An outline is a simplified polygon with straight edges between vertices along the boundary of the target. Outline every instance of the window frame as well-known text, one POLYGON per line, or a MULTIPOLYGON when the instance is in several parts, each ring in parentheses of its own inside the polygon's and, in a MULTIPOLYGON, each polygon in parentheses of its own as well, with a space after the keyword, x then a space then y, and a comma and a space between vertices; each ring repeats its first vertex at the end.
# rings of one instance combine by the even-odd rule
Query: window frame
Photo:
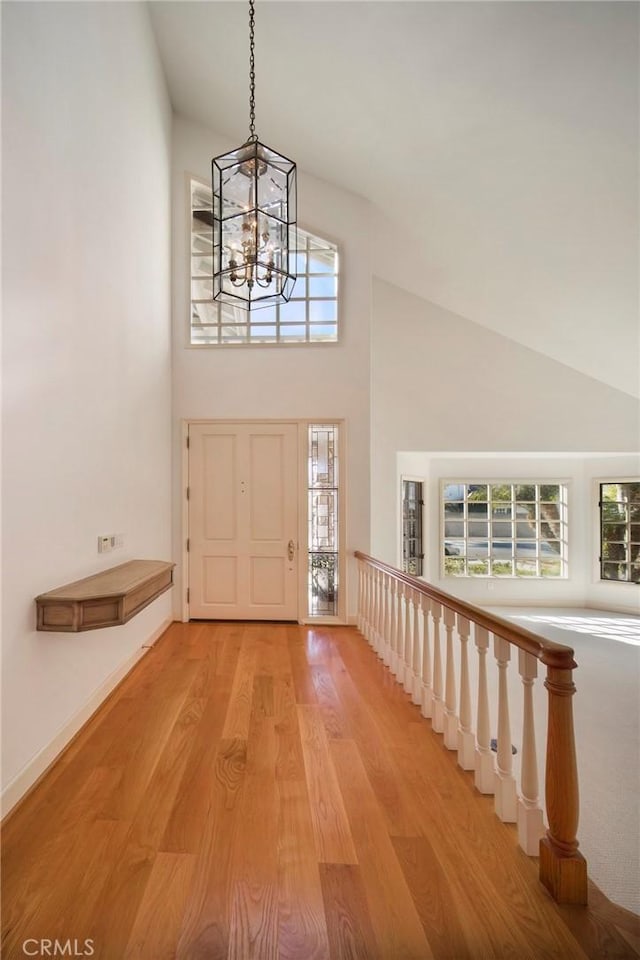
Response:
MULTIPOLYGON (((632 580, 609 579, 602 576, 603 557, 603 548, 602 529, 603 525, 602 514, 602 487, 609 484, 617 484, 640 483, 640 477, 636 476, 615 476, 593 479, 594 526, 593 575, 594 583, 607 586, 614 585, 618 588, 623 587, 639 588, 640 584, 632 580)), ((626 521, 629 525, 631 520, 626 521)))
POLYGON ((403 474, 400 478, 400 558, 399 567, 410 575, 423 578, 425 574, 425 486, 426 486, 424 477, 403 474), (405 486, 408 482, 420 485, 421 491, 419 518, 419 536, 412 538, 405 537, 405 519, 404 506, 406 501, 405 494, 405 486), (420 553, 412 558, 405 558, 405 542, 408 538, 419 542, 420 553), (405 559, 418 559, 419 572, 414 574, 405 569, 405 559))
MULTIPOLYGON (((192 222, 191 189, 194 182, 210 190, 211 184, 199 176, 187 172, 185 176, 186 210, 185 246, 186 306, 187 321, 186 328, 186 348, 195 350, 229 348, 285 348, 333 347, 341 343, 343 318, 342 301, 342 284, 341 280, 344 270, 344 255, 340 244, 336 238, 300 222, 297 227, 307 234, 335 247, 337 259, 336 286, 336 338, 331 340, 283 340, 267 342, 249 340, 241 342, 220 342, 198 343, 192 341, 192 295, 192 222)), ((308 306, 305 306, 305 320, 300 323, 307 324, 308 306)), ((307 305, 314 300, 307 296, 303 299, 307 305)), ((317 298, 319 303, 325 299, 332 300, 334 298, 317 298)), ((261 311, 255 310, 256 318, 261 311)))
POLYGON ((347 624, 349 572, 347 561, 347 551, 346 504, 348 493, 348 469, 346 460, 347 440, 347 423, 345 419, 332 417, 324 418, 315 417, 298 421, 301 454, 300 461, 299 487, 301 503, 299 537, 300 553, 305 559, 299 565, 299 583, 300 597, 304 597, 304 613, 301 608, 301 624, 347 624), (310 528, 309 487, 310 427, 319 426, 336 426, 338 433, 337 447, 338 465, 338 545, 337 556, 338 594, 336 614, 311 614, 308 597, 309 585, 309 534, 310 528))
MULTIPOLYGON (((476 581, 489 580, 493 582, 509 581, 545 583, 564 582, 569 581, 569 505, 571 482, 565 478, 501 478, 455 477, 453 478, 440 478, 438 494, 439 520, 439 566, 440 578, 447 581, 454 580, 476 581), (491 556, 489 543, 496 540, 511 544, 513 572, 506 574, 496 574, 490 568, 489 572, 470 574, 467 569, 464 573, 454 574, 446 572, 445 540, 464 540, 465 544, 470 539, 467 532, 460 536, 445 535, 445 503, 444 494, 445 488, 450 485, 471 486, 537 486, 557 486, 561 488, 559 504, 561 508, 559 512, 560 535, 558 539, 561 546, 560 560, 561 572, 556 576, 544 576, 537 572, 533 574, 517 574, 515 546, 518 540, 517 531, 512 526, 512 537, 494 537, 489 524, 494 521, 487 516, 487 534, 486 538, 489 560, 491 556)), ((536 544, 536 561, 540 543, 549 542, 539 537, 536 529, 536 537, 521 538, 536 544)), ((513 489, 509 505, 531 501, 517 500, 513 489)), ((541 501, 536 490, 536 508, 541 501)), ((518 521, 515 516, 509 522, 514 524, 518 521)), ((461 502, 466 505, 467 494, 461 502)))

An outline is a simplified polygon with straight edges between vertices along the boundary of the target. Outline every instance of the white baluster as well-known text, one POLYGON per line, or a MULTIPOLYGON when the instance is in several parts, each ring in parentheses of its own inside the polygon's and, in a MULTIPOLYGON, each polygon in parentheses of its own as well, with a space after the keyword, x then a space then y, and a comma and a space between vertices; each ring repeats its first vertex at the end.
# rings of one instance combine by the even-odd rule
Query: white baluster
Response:
POLYGON ((431 667, 431 655, 429 631, 429 625, 431 610, 431 602, 427 596, 421 595, 420 602, 423 624, 422 635, 423 639, 422 650, 421 693, 421 713, 426 718, 431 718, 432 715, 433 697, 431 667))
POLYGON ((420 607, 421 595, 419 591, 414 591, 413 598, 413 651, 412 674, 412 702, 418 706, 421 702, 421 667, 422 645, 420 634, 420 607))
POLYGON ((398 601, 397 593, 398 583, 393 577, 390 580, 390 656, 389 669, 395 675, 397 668, 397 622, 396 605, 398 601))
POLYGON ((357 623, 358 629, 364 636, 364 564, 362 560, 358 560, 358 604, 357 623))
POLYGON ((373 571, 371 567, 367 565, 365 572, 365 589, 364 612, 364 617, 363 632, 368 641, 370 640, 371 624, 370 618, 371 616, 371 586, 373 571))
POLYGON ((404 630, 403 607, 404 585, 398 581, 396 587, 397 602, 396 611, 396 651, 395 670, 392 666, 392 670, 398 682, 402 682, 403 676, 404 644, 404 630))
POLYGON ((363 593, 362 616, 362 630, 363 636, 367 637, 367 614, 368 592, 368 586, 369 568, 364 564, 363 575, 363 593))
POLYGON ((539 803, 537 761, 533 704, 533 684, 537 676, 537 659, 523 650, 519 650, 519 671, 523 685, 523 730, 521 768, 521 795, 518 799, 517 818, 519 843, 525 853, 531 856, 539 856, 539 841, 544 835, 543 814, 539 803))
POLYGON ((383 633, 384 641, 382 655, 384 664, 388 667, 390 663, 391 645, 390 610, 390 577, 386 572, 383 576, 383 633))
POLYGON ((510 658, 510 645, 506 640, 494 635, 494 653, 498 666, 499 681, 498 700, 497 767, 495 777, 495 812, 503 822, 515 822, 517 818, 517 797, 516 784, 512 772, 512 751, 507 680, 507 671, 510 658))
POLYGON ((413 661, 414 641, 414 612, 413 608, 414 598, 413 590, 409 587, 405 587, 405 625, 404 670, 403 683, 404 689, 407 694, 411 695, 413 690, 413 671, 412 667, 413 661))
POLYGON ((477 741, 475 753, 475 773, 474 780, 476 789, 483 794, 493 794, 495 787, 495 768, 494 757, 490 747, 490 719, 487 680, 486 656, 489 645, 489 635, 486 629, 475 624, 475 643, 478 653, 478 690, 477 713, 477 741))
POLYGON ((455 624, 455 612, 446 606, 444 612, 444 620, 446 635, 446 677, 444 723, 444 745, 451 750, 457 750, 458 742, 458 718, 456 714, 456 699, 455 666, 453 646, 453 628, 455 624))
POLYGON ((432 723, 432 728, 435 732, 442 733, 444 728, 444 704, 442 694, 442 665, 440 641, 440 621, 442 608, 439 603, 432 602, 431 606, 433 621, 433 644, 434 648, 433 671, 432 723))
POLYGON ((471 702, 468 660, 468 643, 470 632, 470 621, 458 614, 457 619, 457 628, 461 645, 460 702, 458 736, 458 764, 465 770, 473 770, 475 765, 475 739, 471 729, 471 702))
POLYGON ((376 643, 376 654, 381 658, 384 645, 384 573, 379 570, 377 589, 377 606, 376 629, 377 642, 376 643))
POLYGON ((376 569, 374 573, 373 608, 373 622, 372 645, 375 652, 378 653, 380 646, 379 620, 380 614, 380 586, 381 572, 376 569))

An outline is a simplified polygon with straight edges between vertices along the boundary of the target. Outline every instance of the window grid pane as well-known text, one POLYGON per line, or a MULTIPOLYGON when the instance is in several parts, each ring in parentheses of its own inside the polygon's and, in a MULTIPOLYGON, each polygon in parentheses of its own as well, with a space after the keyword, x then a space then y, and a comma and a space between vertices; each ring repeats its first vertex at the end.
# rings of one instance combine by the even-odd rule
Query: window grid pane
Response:
POLYGON ((601 532, 600 561, 600 576, 602 580, 636 583, 640 583, 640 481, 619 482, 600 483, 600 528, 601 532))
POLYGON ((214 345, 234 343, 261 344, 296 344, 316 342, 336 342, 338 338, 338 253, 335 245, 298 227, 295 257, 298 276, 290 302, 263 308, 255 307, 250 314, 242 308, 213 301, 212 271, 213 267, 212 198, 210 186, 192 179, 191 184, 191 324, 190 341, 192 345, 214 345), (266 325, 259 329, 263 313, 266 325), (208 322, 202 323, 205 315, 208 322))
POLYGON ((445 576, 466 577, 517 577, 557 578, 567 576, 567 489, 565 484, 530 482, 513 484, 508 482, 481 483, 449 481, 442 485, 442 563, 445 576))

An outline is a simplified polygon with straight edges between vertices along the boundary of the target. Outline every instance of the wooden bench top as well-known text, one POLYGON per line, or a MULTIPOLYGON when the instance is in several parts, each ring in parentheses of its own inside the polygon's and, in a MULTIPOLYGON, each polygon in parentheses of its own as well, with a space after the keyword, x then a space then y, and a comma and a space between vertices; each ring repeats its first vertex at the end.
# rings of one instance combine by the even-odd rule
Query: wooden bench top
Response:
POLYGON ((146 560, 132 560, 39 595, 35 600, 40 601, 52 599, 58 600, 79 601, 125 595, 159 573, 173 568, 174 564, 166 561, 146 560))
POLYGON ((151 560, 132 560, 93 575, 44 593, 35 598, 38 616, 37 629, 53 631, 78 631, 122 624, 126 622, 163 592, 172 586, 174 562, 151 560))

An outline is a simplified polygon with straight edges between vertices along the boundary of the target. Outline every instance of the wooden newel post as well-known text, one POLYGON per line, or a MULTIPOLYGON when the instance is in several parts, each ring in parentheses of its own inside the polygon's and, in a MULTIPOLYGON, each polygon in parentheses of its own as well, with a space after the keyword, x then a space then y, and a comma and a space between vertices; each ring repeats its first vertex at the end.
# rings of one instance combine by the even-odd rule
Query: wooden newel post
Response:
POLYGON ((547 665, 546 687, 549 693, 545 791, 547 816, 549 825, 546 836, 540 841, 540 880, 548 889, 555 900, 560 903, 587 904, 587 862, 578 850, 577 831, 579 816, 579 794, 572 705, 572 698, 575 691, 571 669, 547 665))

